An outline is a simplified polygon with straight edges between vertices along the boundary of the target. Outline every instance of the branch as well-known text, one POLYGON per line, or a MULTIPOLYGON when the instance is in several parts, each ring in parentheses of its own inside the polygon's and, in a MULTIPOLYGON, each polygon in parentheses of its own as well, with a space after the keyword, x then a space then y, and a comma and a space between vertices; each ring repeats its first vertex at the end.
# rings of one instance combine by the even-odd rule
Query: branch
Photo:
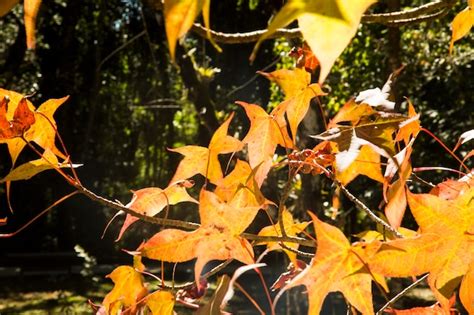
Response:
MULTIPOLYGON (((366 14, 362 16, 361 23, 374 24, 372 23, 382 24, 391 27, 400 27, 406 25, 415 24, 427 21, 444 16, 447 12, 458 0, 439 0, 411 9, 387 13, 375 14, 366 14)), ((266 33, 266 29, 242 33, 226 33, 209 30, 211 36, 215 42, 225 44, 235 44, 250 43, 258 41, 262 35, 266 33)), ((302 36, 299 28, 293 28, 291 29, 279 29, 270 35, 267 39, 273 39, 283 37, 290 39, 302 36)), ((207 37, 208 29, 196 22, 191 29, 195 33, 202 37, 207 37)))
POLYGON ((377 223, 382 225, 383 227, 391 232, 396 236, 399 238, 403 238, 403 237, 398 231, 383 220, 381 219, 361 201, 356 197, 340 182, 336 179, 334 178, 333 180, 341 189, 346 196, 347 197, 354 203, 355 203, 357 207, 364 211, 371 219, 377 223))
MULTIPOLYGON (((76 189, 86 197, 107 207, 124 212, 140 219, 146 222, 158 225, 166 225, 171 227, 180 228, 188 230, 195 230, 199 228, 200 224, 185 221, 153 217, 147 216, 139 213, 117 202, 112 201, 100 196, 80 185, 75 185, 76 189)), ((297 237, 267 236, 263 236, 247 233, 242 233, 241 236, 249 240, 253 240, 259 242, 286 242, 295 243, 309 247, 316 247, 316 245, 313 241, 297 237)))

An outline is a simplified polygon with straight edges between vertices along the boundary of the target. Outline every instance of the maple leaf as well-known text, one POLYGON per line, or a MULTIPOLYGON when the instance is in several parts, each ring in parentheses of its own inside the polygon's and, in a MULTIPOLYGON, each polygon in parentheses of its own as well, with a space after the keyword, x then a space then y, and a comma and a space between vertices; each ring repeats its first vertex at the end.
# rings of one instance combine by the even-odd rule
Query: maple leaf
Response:
POLYGON ((400 128, 396 136, 395 141, 399 141, 403 140, 405 143, 405 145, 408 145, 411 139, 416 138, 416 137, 421 129, 420 119, 420 115, 416 113, 415 109, 413 105, 409 99, 408 102, 408 117, 410 118, 400 124, 400 128))
MULTIPOLYGON (((46 170, 57 168, 66 168, 71 166, 68 162, 64 162, 60 163, 55 155, 47 148, 40 159, 27 162, 13 169, 2 179, 0 179, 0 183, 11 181, 25 180, 29 179, 37 174, 46 170)), ((72 167, 77 167, 82 166, 79 164, 73 164, 72 167)))
POLYGON ((26 40, 28 49, 34 49, 36 45, 36 38, 35 34, 36 22, 37 15, 42 1, 40 0, 24 0, 24 22, 26 33, 26 40))
POLYGON ((395 106, 395 102, 389 101, 388 99, 390 95, 391 86, 392 82, 392 75, 390 75, 387 81, 382 88, 383 89, 377 88, 369 89, 361 92, 356 96, 355 102, 361 102, 362 104, 366 104, 372 107, 380 107, 385 110, 393 111, 395 106))
POLYGON ((22 98, 19 103, 15 110, 12 120, 10 122, 7 118, 9 98, 6 95, 0 102, 0 140, 6 140, 14 138, 23 136, 24 132, 29 129, 31 125, 35 123, 35 117, 32 111, 29 107, 26 99, 22 98))
POLYGON ((298 23, 305 40, 319 61, 321 69, 319 83, 323 82, 329 73, 332 66, 336 60, 355 35, 362 15, 376 0, 361 0, 357 1, 349 0, 289 0, 277 14, 268 27, 266 33, 261 37, 256 45, 250 59, 254 59, 259 46, 262 41, 277 30, 290 24, 293 20, 298 19, 298 23))
POLYGON ((256 215, 254 208, 250 211, 246 208, 235 209, 218 198, 215 194, 209 191, 202 190, 200 194, 200 204, 199 211, 201 222, 201 226, 196 230, 191 232, 187 232, 175 229, 166 229, 156 234, 149 240, 138 248, 142 256, 153 259, 171 262, 182 262, 197 258, 194 270, 196 284, 199 284, 199 279, 203 268, 210 260, 226 260, 232 258, 237 260, 245 264, 249 264, 253 263, 253 249, 249 242, 240 236, 256 215), (247 226, 240 224, 235 224, 241 222, 248 222, 247 226))
POLYGON ((174 60, 175 56, 176 43, 178 39, 185 35, 193 25, 194 21, 202 11, 204 23, 207 29, 208 38, 217 50, 220 51, 220 49, 212 40, 210 34, 210 0, 164 0, 164 8, 165 26, 171 58, 174 60))
MULTIPOLYGON (((60 99, 52 99, 48 100, 42 104, 35 110, 34 106, 27 100, 26 100, 29 110, 34 111, 34 122, 27 131, 23 135, 26 140, 34 142, 44 149, 48 149, 57 156, 64 159, 66 158, 62 152, 57 149, 55 142, 57 126, 53 116, 58 107, 62 105, 69 97, 64 97, 60 99)), ((11 120, 14 116, 14 113, 24 97, 24 96, 16 92, 0 89, 0 98, 7 96, 10 100, 6 117, 11 120)), ((0 143, 7 143, 9 152, 12 160, 12 164, 14 165, 19 155, 26 145, 25 140, 18 138, 14 138, 10 139, 0 139, 0 143)))
POLYGON ((330 129, 319 135, 311 136, 311 137, 322 140, 328 140, 337 143, 339 152, 336 156, 336 167, 339 172, 343 172, 357 157, 360 153, 360 147, 363 145, 369 145, 379 154, 390 159, 395 153, 394 141, 392 135, 407 118, 403 115, 391 114, 389 115, 378 115, 374 118, 368 117, 364 117, 354 126, 338 125, 330 129))
POLYGON ((336 173, 336 177, 343 185, 347 185, 349 183, 359 175, 364 175, 372 179, 383 183, 384 179, 381 172, 380 159, 380 155, 376 152, 368 145, 363 145, 354 161, 342 172, 338 171, 336 173))
POLYGON ((439 264, 435 264, 431 269, 428 281, 438 300, 445 309, 449 309, 449 299, 460 280, 463 284, 470 279, 469 270, 474 262, 474 244, 473 240, 474 224, 474 213, 472 210, 474 207, 474 188, 472 188, 452 200, 447 200, 428 194, 416 194, 408 193, 408 202, 412 213, 421 230, 421 233, 432 233, 439 236, 441 241, 441 248, 431 258, 434 260, 439 260, 439 264), (464 276, 463 280, 460 279, 464 276))
POLYGON ((399 166, 399 178, 387 188, 388 184, 388 180, 384 182, 384 191, 388 201, 385 210, 386 217, 391 226, 397 229, 401 224, 406 208, 407 203, 406 194, 407 189, 406 184, 407 181, 411 175, 412 171, 411 162, 410 158, 412 150, 412 146, 407 146, 402 151, 395 155, 393 159, 390 159, 387 167, 385 176, 387 179, 391 179, 399 166), (394 160, 397 161, 398 166, 395 165, 394 160))
POLYGON ((296 67, 304 69, 308 72, 314 73, 319 65, 319 61, 311 50, 306 42, 304 42, 302 47, 293 47, 288 55, 296 59, 296 67))
MULTIPOLYGON (((436 297, 445 311, 449 310, 449 299, 460 282, 465 287, 472 276, 470 269, 474 261, 474 244, 473 240, 474 224, 474 215, 472 203, 474 199, 474 187, 452 200, 446 200, 430 194, 414 194, 409 192, 407 197, 411 212, 419 226, 420 234, 417 238, 400 239, 384 243, 379 251, 370 262, 370 269, 391 277, 399 277, 414 276, 429 272, 428 282, 436 297)), ((461 301, 465 304, 465 299, 461 301)))
MULTIPOLYGON (((371 288, 372 274, 367 267, 367 261, 377 250, 381 246, 377 241, 370 244, 355 244, 351 246, 341 230, 321 221, 314 215, 310 213, 313 221, 317 238, 317 248, 316 255, 311 263, 310 267, 304 270, 291 281, 282 291, 300 285, 305 285, 308 291, 309 305, 309 314, 319 314, 325 297, 331 292, 338 291, 342 293, 352 306, 364 314, 374 314, 373 310, 371 288)), ((386 285, 381 275, 374 275, 377 280, 385 289, 386 285)))
POLYGON ((366 116, 369 116, 377 114, 377 111, 370 106, 366 104, 356 104, 353 98, 344 104, 344 105, 338 112, 331 120, 328 124, 328 129, 335 127, 337 127, 339 123, 344 122, 349 122, 353 125, 357 125, 361 119, 366 116))
MULTIPOLYGON (((35 33, 36 19, 39 9, 42 0, 24 0, 24 22, 26 34, 27 49, 35 49, 35 33)), ((20 0, 2 0, 0 3, 0 17, 8 13, 20 0)))
MULTIPOLYGON (((180 181, 182 182, 173 183, 164 189, 153 187, 141 189, 133 192, 133 196, 131 201, 125 206, 138 213, 152 217, 161 212, 165 207, 183 202, 188 202, 199 203, 187 193, 186 188, 192 187, 192 184, 188 181, 180 181)), ((116 241, 120 240, 124 233, 130 225, 139 220, 140 219, 129 214, 128 213, 116 241)))
MULTIPOLYGON (((303 231, 307 226, 309 222, 301 222, 294 221, 291 213, 285 208, 283 211, 282 216, 286 234, 289 236, 295 236, 303 231)), ((258 235, 263 236, 282 236, 279 222, 274 225, 268 226, 261 229, 258 235)), ((267 250, 271 251, 284 249, 282 250, 287 254, 291 261, 291 262, 296 263, 296 253, 290 251, 281 247, 277 242, 267 242, 262 244, 267 244, 267 250)), ((298 249, 299 245, 296 243, 292 243, 284 242, 284 245, 289 248, 298 249)))
POLYGON ((468 34, 474 23, 474 5, 471 0, 470 0, 467 7, 462 11, 457 14, 451 23, 452 33, 449 50, 449 53, 451 53, 454 45, 454 42, 460 39, 468 34))
POLYGON ((249 164, 245 161, 237 159, 236 164, 233 170, 225 177, 221 179, 216 182, 216 187, 214 193, 220 198, 224 201, 228 202, 233 198, 239 188, 248 184, 251 184, 251 179, 252 169, 249 164))
POLYGON ((219 180, 223 178, 222 170, 218 159, 218 155, 240 151, 243 147, 243 143, 239 140, 233 137, 227 135, 229 124, 233 117, 233 112, 228 119, 217 129, 212 137, 208 148, 199 146, 190 145, 168 150, 184 155, 184 159, 180 162, 176 171, 171 181, 171 183, 187 179, 197 174, 201 174, 209 179, 211 183, 215 183, 219 180))
POLYGON ((146 297, 146 305, 150 310, 152 315, 172 315, 175 302, 174 296, 171 292, 165 291, 156 291, 146 297))
POLYGON ((293 139, 295 141, 298 126, 306 114, 310 106, 310 102, 314 97, 327 94, 321 90, 320 84, 310 84, 311 76, 309 73, 302 69, 297 68, 293 70, 283 69, 268 73, 258 72, 271 80, 276 82, 281 88, 285 94, 286 110, 286 114, 288 118, 290 128, 293 139))
POLYGON ((293 148, 293 144, 286 130, 286 123, 284 117, 284 113, 286 109, 286 102, 282 103, 275 108, 270 115, 266 113, 264 109, 258 105, 241 102, 236 103, 243 107, 250 121, 250 128, 242 143, 248 144, 248 153, 250 166, 254 168, 258 167, 255 179, 260 187, 271 168, 274 153, 278 144, 283 147, 293 148))
POLYGON ((114 283, 114 288, 105 297, 102 303, 106 310, 106 314, 119 314, 122 310, 130 308, 130 314, 135 314, 137 310, 137 302, 145 296, 147 292, 146 288, 144 287, 143 278, 141 274, 133 268, 129 266, 119 266, 110 273, 107 277, 112 279, 114 283))

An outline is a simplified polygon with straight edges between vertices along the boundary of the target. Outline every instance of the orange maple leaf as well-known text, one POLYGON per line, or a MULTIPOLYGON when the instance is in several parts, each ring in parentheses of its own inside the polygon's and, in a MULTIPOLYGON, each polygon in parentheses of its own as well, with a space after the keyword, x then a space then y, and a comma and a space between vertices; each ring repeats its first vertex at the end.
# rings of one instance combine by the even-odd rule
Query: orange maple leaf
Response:
POLYGON ((202 270, 207 263, 212 260, 226 260, 232 258, 246 264, 250 264, 254 262, 253 257, 253 249, 249 242, 240 235, 247 227, 256 215, 255 208, 235 208, 219 199, 217 195, 209 191, 202 190, 200 194, 200 205, 199 210, 201 222, 201 226, 196 230, 191 232, 187 232, 175 229, 166 229, 156 234, 149 240, 138 248, 142 256, 158 260, 169 262, 182 262, 197 258, 195 266, 195 276, 196 284, 199 285, 199 280, 202 270), (240 222, 248 222, 248 224, 236 224, 240 222))
MULTIPOLYGON (((303 231, 307 226, 311 222, 300 222, 294 221, 292 214, 285 208, 282 215, 286 234, 289 236, 295 236, 303 231)), ((265 227, 261 229, 258 235, 263 236, 282 236, 282 235, 279 223, 265 227)), ((278 250, 282 250, 287 254, 291 261, 291 262, 296 263, 296 253, 290 251, 281 247, 277 242, 265 242, 260 244, 266 244, 268 251, 278 250)), ((298 249, 299 245, 296 243, 292 243, 284 242, 284 245, 289 248, 298 249)))
MULTIPOLYGON (((472 269, 474 265, 474 211, 473 213, 474 187, 452 200, 446 200, 430 194, 415 194, 408 192, 407 197, 411 211, 420 229, 420 236, 415 238, 401 239, 384 243, 379 251, 370 262, 371 269, 391 277, 402 277, 418 275, 429 272, 428 283, 443 308, 447 311, 449 310, 449 299, 461 281, 462 289, 472 294, 473 290, 470 282, 472 278, 472 269)), ((466 308, 472 307, 472 296, 461 295, 461 301, 466 308)))
POLYGON ((363 145, 361 148, 359 153, 353 163, 351 163, 349 167, 342 172, 338 172, 336 167, 336 177, 343 185, 347 185, 349 183, 359 175, 364 175, 372 179, 380 182, 384 182, 384 179, 382 175, 380 161, 380 155, 376 152, 368 145, 363 145))
POLYGON ((197 174, 201 174, 209 179, 211 183, 215 183, 219 180, 223 178, 223 175, 220 163, 218 159, 218 155, 240 151, 243 147, 243 143, 239 140, 233 137, 227 135, 229 125, 233 117, 232 113, 229 118, 216 130, 211 140, 208 148, 199 146, 190 145, 168 150, 184 155, 184 159, 180 162, 176 171, 171 181, 171 183, 187 179, 197 174))
POLYGON ((137 302, 143 298, 148 293, 144 285, 144 284, 142 275, 132 267, 128 266, 119 266, 106 277, 111 278, 114 283, 114 288, 105 297, 102 303, 106 310, 106 314, 116 314, 121 313, 122 310, 130 308, 129 313, 132 314, 136 314, 137 310, 137 302))
POLYGON ((382 276, 370 272, 367 266, 367 261, 377 250, 380 246, 380 242, 373 242, 369 244, 358 243, 351 246, 349 242, 342 232, 337 228, 321 221, 314 215, 310 213, 313 221, 317 238, 317 248, 316 255, 310 266, 293 279, 282 291, 300 285, 304 285, 307 287, 309 302, 309 314, 319 314, 325 297, 331 292, 338 291, 342 292, 351 305, 364 314, 374 314, 373 309, 371 287, 371 281, 375 278, 386 289, 386 285, 382 276))
POLYGON ((286 128, 286 122, 284 117, 284 113, 286 109, 286 104, 282 103, 273 110, 270 115, 266 113, 264 109, 258 105, 241 102, 236 102, 243 107, 251 123, 249 131, 243 140, 244 143, 248 145, 248 153, 250 166, 254 168, 258 167, 255 178, 259 186, 261 186, 271 167, 274 153, 278 145, 289 148, 293 147, 292 142, 288 135, 286 128))
MULTIPOLYGON (((34 112, 34 122, 29 129, 24 132, 24 138, 28 141, 32 141, 34 142, 44 149, 48 149, 59 157, 65 159, 64 154, 56 148, 55 142, 56 136, 56 123, 53 116, 58 107, 64 103, 69 97, 64 97, 60 99, 50 99, 39 106, 36 110, 32 103, 28 100, 25 101, 30 111, 34 112)), ((7 119, 11 121, 14 119, 14 114, 24 98, 24 96, 16 92, 0 89, 0 98, 7 96, 10 101, 8 105, 8 110, 6 114, 7 119)), ((0 143, 7 143, 9 152, 12 160, 12 164, 14 165, 19 155, 26 145, 25 141, 20 138, 14 138, 10 139, 0 139, 0 143)))
POLYGON ((8 140, 17 137, 21 137, 25 131, 29 129, 31 125, 35 123, 35 119, 33 111, 29 108, 26 99, 22 98, 19 103, 15 110, 12 121, 8 121, 7 117, 9 98, 4 96, 0 103, 0 139, 4 139, 8 140))
MULTIPOLYGON (((473 286, 468 283, 472 277, 472 268, 474 264, 474 210, 474 187, 452 200, 445 200, 429 194, 416 194, 408 193, 408 202, 412 213, 419 226, 422 233, 432 233, 440 237, 440 249, 430 255, 433 261, 437 260, 440 262, 432 266, 428 280, 431 288, 444 309, 449 310, 449 300, 458 284, 462 281, 462 286, 473 286)), ((461 300, 464 306, 472 308, 472 296, 461 300)))
POLYGON ((311 79, 311 75, 303 69, 297 68, 292 70, 286 69, 282 69, 271 72, 272 73, 258 72, 270 80, 275 81, 281 88, 285 94, 286 111, 293 140, 295 141, 298 126, 305 116, 310 106, 310 102, 315 96, 326 95, 322 90, 319 84, 310 84, 311 79))
MULTIPOLYGON (((152 217, 161 212, 165 207, 183 202, 188 202, 199 203, 187 193, 186 188, 188 187, 189 181, 183 181, 181 182, 173 183, 164 189, 153 187, 141 189, 133 192, 133 199, 125 206, 138 213, 152 217)), ((124 233, 130 225, 139 220, 137 217, 127 214, 126 218, 120 231, 116 241, 120 240, 124 233)))

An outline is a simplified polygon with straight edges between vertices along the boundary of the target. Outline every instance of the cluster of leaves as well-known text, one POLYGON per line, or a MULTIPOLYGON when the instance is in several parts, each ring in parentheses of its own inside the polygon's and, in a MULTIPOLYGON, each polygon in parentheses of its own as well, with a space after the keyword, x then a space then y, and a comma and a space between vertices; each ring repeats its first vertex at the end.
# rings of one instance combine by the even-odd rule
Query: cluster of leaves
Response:
MULTIPOLYGON (((134 266, 119 266, 109 276, 116 285, 99 306, 94 306, 99 314, 135 313, 172 314, 175 301, 197 309, 200 313, 222 311, 231 297, 238 276, 249 269, 258 270, 264 266, 258 263, 269 250, 284 250, 291 262, 290 272, 280 276, 273 287, 278 292, 271 306, 272 311, 281 294, 294 287, 303 285, 307 288, 310 314, 318 314, 329 292, 340 291, 349 304, 363 314, 373 314, 372 280, 383 291, 388 291, 386 277, 425 277, 439 304, 431 308, 448 313, 457 290, 462 304, 469 313, 474 313, 474 215, 473 211, 474 185, 473 174, 464 163, 474 155, 474 150, 468 153, 459 164, 467 170, 458 180, 448 179, 436 185, 427 193, 412 193, 407 184, 418 178, 412 164, 413 145, 422 128, 414 106, 409 103, 407 114, 394 113, 394 102, 389 100, 391 77, 382 89, 376 88, 362 92, 354 99, 349 100, 329 122, 326 131, 313 137, 322 141, 314 148, 298 148, 299 128, 309 108, 311 100, 325 94, 320 84, 311 82, 311 73, 320 67, 319 83, 323 82, 335 60, 354 35, 363 12, 375 1, 294 1, 287 3, 273 21, 264 38, 297 18, 309 46, 297 51, 298 67, 261 74, 279 85, 286 98, 269 113, 261 105, 238 102, 250 123, 250 128, 242 139, 228 135, 234 112, 227 118, 214 133, 207 147, 192 145, 171 149, 183 156, 169 185, 164 189, 153 187, 137 190, 127 205, 111 202, 94 194, 81 185, 65 147, 56 148, 57 128, 52 114, 67 99, 49 100, 36 109, 26 97, 12 91, 0 90, 0 141, 7 144, 12 161, 12 169, 2 182, 28 179, 46 169, 55 169, 80 193, 124 211, 127 215, 118 238, 137 220, 152 218, 180 201, 199 204, 199 225, 165 219, 161 222, 176 228, 164 228, 129 254, 134 256, 134 266), (359 234, 359 240, 352 243, 339 228, 324 222, 323 217, 310 212, 316 238, 304 231, 310 223, 294 221, 290 210, 285 207, 286 190, 277 204, 265 197, 261 190, 269 174, 283 168, 288 171, 288 187, 300 172, 327 177, 378 224, 380 229, 359 234), (167 279, 161 278, 162 288, 152 291, 147 287, 145 276, 157 277, 146 271, 142 257, 172 264, 194 260, 194 283, 181 290, 166 284, 167 279), (378 216, 347 190, 346 185, 361 174, 383 184, 384 215, 378 216), (222 278, 210 305, 197 305, 204 293, 210 273, 202 274, 204 267, 214 260, 227 262, 235 260, 247 265, 236 270, 233 279, 222 278), (277 222, 271 222, 256 235, 245 233, 260 210, 268 212, 270 206, 278 209, 277 222), (19 154, 27 146, 39 155, 39 159, 15 167, 19 154), (408 206, 419 227, 417 231, 401 227, 408 206), (188 193, 195 176, 203 176, 204 182, 196 199, 188 193), (316 247, 315 256, 307 263, 297 258, 313 257, 312 253, 298 251, 299 244, 316 247), (315 25, 325 25, 328 36, 313 37, 315 25), (262 245, 268 248, 257 258, 254 247, 262 245), (278 147, 287 153, 275 159, 278 147), (72 176, 63 171, 69 166, 72 176), (296 237, 303 232, 308 238, 296 237)), ((204 19, 209 25, 209 1, 165 1, 166 28, 172 55, 177 39, 189 29, 200 10, 204 11, 204 19)), ((450 153, 474 137, 472 130, 463 134, 458 144, 450 153)), ((466 33, 462 26, 461 35, 453 36, 453 42, 466 33)))

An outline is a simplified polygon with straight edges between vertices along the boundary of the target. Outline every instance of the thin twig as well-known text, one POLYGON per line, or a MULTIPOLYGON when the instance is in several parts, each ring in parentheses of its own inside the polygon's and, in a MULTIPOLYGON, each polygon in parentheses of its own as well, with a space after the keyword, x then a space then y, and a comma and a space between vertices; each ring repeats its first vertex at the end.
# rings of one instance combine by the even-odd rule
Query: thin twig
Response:
POLYGON ((74 192, 68 194, 64 196, 42 211, 29 221, 21 227, 12 233, 0 234, 0 238, 8 238, 12 237, 16 235, 25 229, 38 219, 49 211, 53 208, 69 198, 78 193, 78 191, 74 191, 74 192))
POLYGON ((372 220, 381 225, 392 233, 399 238, 403 238, 403 237, 398 231, 383 220, 380 218, 361 201, 350 192, 341 182, 334 178, 333 181, 338 185, 349 200, 356 204, 356 206, 365 212, 372 220))
POLYGON ((418 285, 427 278, 429 274, 426 274, 410 285, 403 290, 390 300, 381 308, 376 312, 376 315, 382 315, 383 311, 392 304, 394 303, 402 297, 410 290, 418 285))

